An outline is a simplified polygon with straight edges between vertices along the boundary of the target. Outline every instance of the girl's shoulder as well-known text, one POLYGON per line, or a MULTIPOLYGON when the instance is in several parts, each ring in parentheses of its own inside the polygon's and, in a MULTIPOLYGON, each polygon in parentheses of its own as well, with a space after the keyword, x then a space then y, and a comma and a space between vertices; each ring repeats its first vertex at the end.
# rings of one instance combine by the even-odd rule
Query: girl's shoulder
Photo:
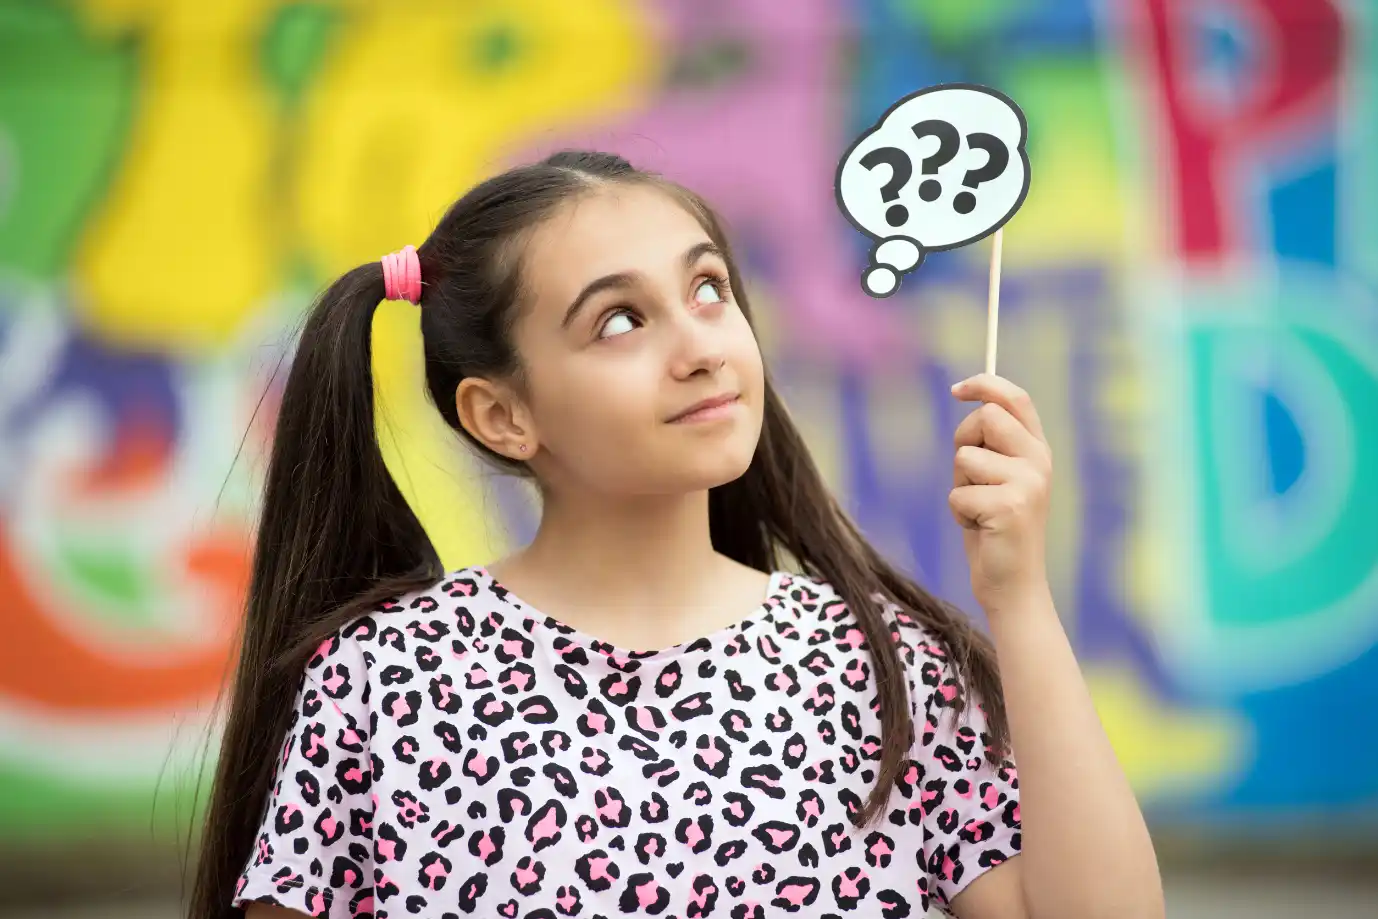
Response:
POLYGON ((433 584, 383 599, 368 610, 340 627, 322 643, 307 663, 308 674, 339 663, 372 666, 380 653, 391 651, 412 654, 415 647, 446 644, 452 647, 454 642, 470 639, 482 632, 501 599, 494 591, 491 579, 480 566, 450 570, 433 584))
MULTIPOLYGON (((933 686, 952 678, 950 658, 946 643, 939 632, 924 623, 914 612, 878 592, 872 598, 878 606, 905 663, 926 684, 933 686)), ((826 579, 804 574, 790 573, 780 578, 785 602, 796 606, 796 613, 815 614, 820 622, 829 623, 834 627, 844 624, 859 627, 859 621, 837 589, 826 579)))

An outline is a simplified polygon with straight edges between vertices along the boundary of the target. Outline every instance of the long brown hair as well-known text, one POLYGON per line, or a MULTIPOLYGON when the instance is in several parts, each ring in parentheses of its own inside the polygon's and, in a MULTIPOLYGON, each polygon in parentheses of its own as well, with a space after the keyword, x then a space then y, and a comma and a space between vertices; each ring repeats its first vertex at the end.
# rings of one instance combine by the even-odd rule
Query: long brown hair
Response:
MULTIPOLYGON (((381 264, 375 261, 352 269, 324 290, 305 321, 279 407, 230 703, 204 824, 191 904, 194 919, 228 916, 235 882, 250 854, 273 781, 277 750, 288 728, 300 672, 320 642, 385 599, 432 586, 445 574, 438 553, 386 469, 375 435, 370 333, 375 307, 385 295, 381 264)), ((878 597, 892 601, 939 638, 962 682, 983 697, 992 747, 1003 752, 1007 743, 1006 719, 992 645, 961 612, 938 600, 882 558, 838 505, 767 376, 762 434, 746 474, 709 492, 710 530, 715 550, 763 572, 780 567, 785 556, 797 569, 831 583, 856 616, 874 661, 883 736, 879 774, 856 823, 865 826, 882 816, 889 792, 904 767, 913 735, 905 667, 878 597)), ((520 291, 522 236, 565 203, 606 183, 651 183, 672 195, 695 215, 727 260, 731 290, 749 319, 751 311, 720 221, 704 201, 690 191, 611 154, 569 151, 488 178, 452 205, 417 251, 425 284, 420 315, 429 395, 446 422, 488 460, 518 475, 525 470, 470 438, 458 421, 454 392, 466 376, 498 378, 521 373, 510 332, 520 291)))

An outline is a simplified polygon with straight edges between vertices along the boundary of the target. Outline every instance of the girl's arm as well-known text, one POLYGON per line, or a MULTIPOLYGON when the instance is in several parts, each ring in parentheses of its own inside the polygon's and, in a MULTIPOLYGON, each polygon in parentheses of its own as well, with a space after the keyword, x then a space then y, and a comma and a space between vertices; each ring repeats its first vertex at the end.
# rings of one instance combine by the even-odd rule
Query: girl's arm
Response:
POLYGON ((1047 586, 1043 538, 1052 460, 1035 410, 1026 393, 1002 378, 981 374, 953 388, 959 400, 985 402, 958 427, 952 510, 962 526, 975 595, 988 617, 1001 671, 1013 753, 1019 778, 1022 854, 977 879, 951 903, 961 919, 1101 919, 1156 919, 1165 915, 1161 881, 1151 840, 1140 810, 1101 725, 1047 586))

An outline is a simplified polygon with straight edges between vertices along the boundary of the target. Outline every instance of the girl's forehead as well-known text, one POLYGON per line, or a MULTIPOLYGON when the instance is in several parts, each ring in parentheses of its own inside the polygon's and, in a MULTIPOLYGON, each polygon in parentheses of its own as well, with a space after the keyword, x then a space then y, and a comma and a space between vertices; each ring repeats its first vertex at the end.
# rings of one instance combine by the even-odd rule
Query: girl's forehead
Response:
POLYGON ((594 190, 564 205, 530 235, 526 276, 534 293, 575 293, 590 281, 605 275, 631 271, 660 272, 676 265, 688 248, 708 239, 708 234, 691 213, 669 194, 652 186, 630 185, 594 190))

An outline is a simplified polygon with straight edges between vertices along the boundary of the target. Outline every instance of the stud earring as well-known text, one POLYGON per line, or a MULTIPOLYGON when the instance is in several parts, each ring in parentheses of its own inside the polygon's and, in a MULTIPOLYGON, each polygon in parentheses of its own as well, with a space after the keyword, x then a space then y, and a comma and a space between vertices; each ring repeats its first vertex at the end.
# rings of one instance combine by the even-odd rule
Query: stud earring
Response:
POLYGON ((519 447, 519 451, 523 453, 527 452, 527 445, 522 443, 519 447))

